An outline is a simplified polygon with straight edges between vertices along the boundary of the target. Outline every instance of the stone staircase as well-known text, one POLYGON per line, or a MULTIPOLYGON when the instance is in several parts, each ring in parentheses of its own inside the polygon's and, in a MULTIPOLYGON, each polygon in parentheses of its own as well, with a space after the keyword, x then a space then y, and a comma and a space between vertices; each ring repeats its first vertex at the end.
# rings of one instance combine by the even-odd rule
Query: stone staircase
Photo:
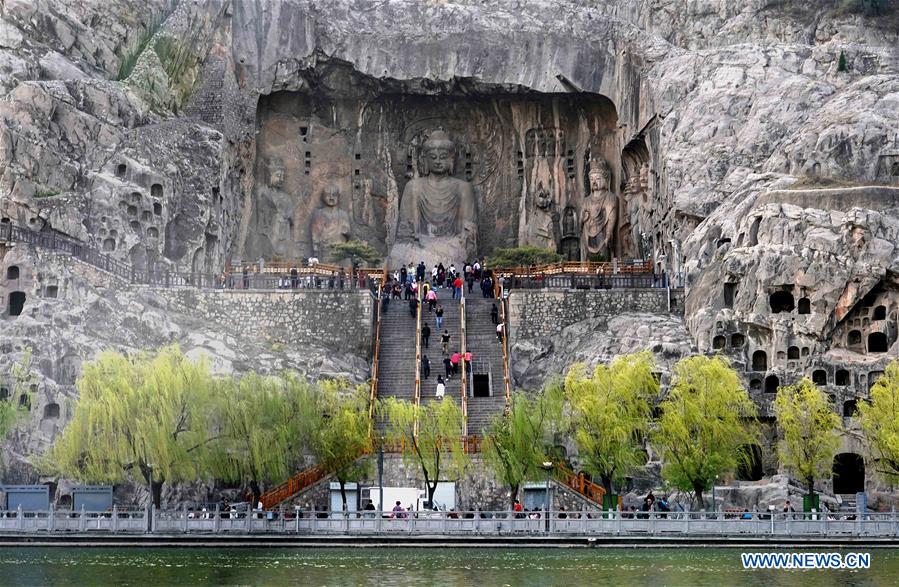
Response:
POLYGON ((473 378, 469 379, 468 416, 468 433, 481 435, 488 426, 493 415, 501 413, 505 405, 505 397, 503 385, 503 360, 502 345, 496 340, 495 326, 491 319, 491 306, 496 301, 498 309, 500 301, 490 298, 483 298, 478 291, 473 291, 471 295, 466 295, 466 349, 472 353, 473 371, 472 376, 487 375, 489 380, 489 397, 476 397, 472 395, 475 389, 473 378))
MULTIPOLYGON (((382 314, 378 386, 377 394, 380 399, 393 397, 414 402, 415 381, 416 321, 410 314, 407 301, 401 300, 391 300, 388 311, 382 314)), ((427 312, 427 304, 423 304, 422 325, 427 323, 431 329, 429 348, 422 348, 422 354, 428 356, 431 364, 431 376, 421 380, 420 398, 422 403, 435 399, 437 376, 444 374, 443 357, 440 341, 440 333, 436 328, 435 314, 427 312)), ((438 303, 444 307, 444 326, 451 334, 450 354, 460 348, 460 312, 459 301, 451 299, 449 290, 441 288, 438 292, 438 303)), ((446 396, 461 402, 459 376, 446 382, 446 396)))
MULTIPOLYGON (((451 299, 452 294, 450 289, 441 288, 437 290, 438 298, 438 305, 442 305, 444 312, 443 327, 439 332, 436 328, 436 318, 434 314, 427 311, 427 304, 423 305, 422 326, 426 323, 431 327, 430 345, 428 349, 422 348, 422 354, 428 356, 431 362, 431 377, 427 380, 422 379, 421 392, 421 402, 433 401, 436 396, 437 375, 445 375, 445 368, 443 364, 443 356, 450 357, 453 353, 461 351, 461 316, 460 301, 451 299), (443 329, 448 330, 451 337, 447 356, 443 355, 440 342, 443 329)), ((445 396, 452 398, 461 406, 461 365, 460 374, 446 381, 445 396)))

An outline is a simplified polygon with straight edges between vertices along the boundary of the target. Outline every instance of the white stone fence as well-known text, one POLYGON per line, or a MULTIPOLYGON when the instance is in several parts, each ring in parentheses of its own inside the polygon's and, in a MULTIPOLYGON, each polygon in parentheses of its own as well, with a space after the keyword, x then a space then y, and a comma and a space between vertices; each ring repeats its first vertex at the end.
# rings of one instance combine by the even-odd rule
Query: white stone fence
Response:
POLYGON ((54 533, 65 532, 131 534, 139 533, 178 534, 197 533, 329 535, 468 535, 491 536, 517 535, 623 537, 676 537, 680 536, 848 538, 853 537, 899 538, 899 513, 846 514, 842 513, 713 513, 558 511, 542 516, 536 513, 492 512, 407 512, 397 515, 372 511, 344 513, 303 511, 263 512, 168 510, 151 513, 146 509, 115 509, 102 512, 56 510, 36 512, 14 511, 0 512, 0 533, 54 533))

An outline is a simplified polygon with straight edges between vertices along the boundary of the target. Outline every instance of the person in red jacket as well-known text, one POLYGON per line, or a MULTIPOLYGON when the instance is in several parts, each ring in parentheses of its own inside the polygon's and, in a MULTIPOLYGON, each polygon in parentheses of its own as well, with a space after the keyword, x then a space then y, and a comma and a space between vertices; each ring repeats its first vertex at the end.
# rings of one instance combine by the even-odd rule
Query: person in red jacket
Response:
POLYGON ((453 282, 453 299, 461 299, 463 282, 462 278, 458 275, 453 282))

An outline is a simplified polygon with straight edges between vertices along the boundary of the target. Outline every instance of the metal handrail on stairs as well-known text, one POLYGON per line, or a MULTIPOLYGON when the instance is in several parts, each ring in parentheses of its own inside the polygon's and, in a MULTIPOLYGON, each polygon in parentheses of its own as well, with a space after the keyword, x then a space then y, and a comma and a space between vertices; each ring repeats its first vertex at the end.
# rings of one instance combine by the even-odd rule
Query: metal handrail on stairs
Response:
POLYGON ((387 267, 385 263, 382 274, 380 285, 377 287, 378 295, 375 301, 375 331, 373 355, 371 373, 372 373, 371 380, 369 414, 369 438, 372 434, 377 398, 377 393, 379 373, 380 345, 381 317, 381 307, 382 303, 380 298, 383 288, 386 283, 387 267))
POLYGON ((316 465, 315 465, 294 475, 284 482, 272 489, 262 494, 260 498, 264 509, 270 509, 293 496, 317 483, 330 474, 316 465))
POLYGON ((460 390, 461 406, 463 418, 462 432, 463 438, 468 436, 467 386, 467 368, 465 358, 467 341, 466 320, 465 285, 460 289, 461 293, 460 300, 460 319, 461 323, 460 328, 461 352, 462 357, 461 364, 461 373, 460 390))
POLYGON ((601 506, 606 490, 601 486, 594 483, 586 478, 583 472, 577 474, 560 463, 556 465, 556 471, 562 483, 567 487, 573 490, 585 498, 601 506))
POLYGON ((417 438, 419 430, 418 408, 420 407, 421 387, 421 354, 422 306, 422 292, 425 281, 421 281, 418 286, 416 293, 417 304, 415 336, 415 345, 416 350, 414 359, 415 361, 414 371, 415 375, 414 400, 415 409, 415 419, 413 423, 413 435, 417 438))
POLYGON ((508 407, 511 403, 511 386, 508 345, 510 329, 507 318, 506 308, 505 291, 504 287, 499 284, 498 280, 494 280, 494 297, 498 299, 500 304, 500 320, 503 325, 503 335, 501 343, 503 354, 503 381, 505 401, 508 407))

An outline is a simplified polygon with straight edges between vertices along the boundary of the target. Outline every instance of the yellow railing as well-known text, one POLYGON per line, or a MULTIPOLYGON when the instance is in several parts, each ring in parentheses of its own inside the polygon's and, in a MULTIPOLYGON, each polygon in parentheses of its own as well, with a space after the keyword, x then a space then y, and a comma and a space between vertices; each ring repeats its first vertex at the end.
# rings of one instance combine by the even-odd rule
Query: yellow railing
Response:
POLYGON ((503 381, 505 401, 508 407, 511 403, 511 385, 509 361, 508 344, 509 333, 510 329, 506 314, 506 306, 504 296, 504 288, 500 285, 498 279, 493 281, 494 287, 494 297, 499 300, 500 308, 500 321, 503 325, 503 334, 501 342, 503 357, 503 381))
POLYGON ((648 260, 638 263, 623 263, 617 260, 610 262, 563 262, 522 267, 510 267, 493 269, 495 275, 506 277, 529 277, 537 275, 578 274, 598 274, 602 275, 644 273, 652 273, 652 261, 648 260))
POLYGON ((260 498, 264 509, 270 509, 316 483, 327 476, 327 472, 317 466, 314 466, 296 474, 283 483, 277 486, 271 490, 262 494, 260 498))
POLYGON ((606 492, 603 487, 588 480, 583 473, 576 474, 562 464, 557 464, 556 469, 562 483, 594 503, 601 505, 603 496, 606 492))
POLYGON ((375 409, 377 401, 377 394, 379 370, 380 341, 381 319, 381 311, 382 303, 380 298, 383 292, 383 289, 386 284, 387 268, 386 263, 382 271, 380 283, 377 286, 378 297, 375 301, 375 331, 371 373, 372 373, 371 380, 369 414, 369 437, 371 437, 375 414, 375 409))
POLYGON ((422 293, 424 282, 419 282, 416 292, 417 306, 416 317, 415 340, 415 372, 414 403, 416 408, 415 412, 416 416, 413 425, 413 434, 417 437, 419 429, 418 408, 420 406, 421 390, 421 338, 423 302, 422 293))
POLYGON ((461 321, 460 330, 461 352, 461 374, 460 389, 461 407, 463 415, 463 424, 462 433, 463 437, 467 437, 468 433, 467 393, 467 365, 465 359, 467 346, 466 337, 466 317, 465 288, 464 283, 461 289, 460 304, 460 313, 461 321))

